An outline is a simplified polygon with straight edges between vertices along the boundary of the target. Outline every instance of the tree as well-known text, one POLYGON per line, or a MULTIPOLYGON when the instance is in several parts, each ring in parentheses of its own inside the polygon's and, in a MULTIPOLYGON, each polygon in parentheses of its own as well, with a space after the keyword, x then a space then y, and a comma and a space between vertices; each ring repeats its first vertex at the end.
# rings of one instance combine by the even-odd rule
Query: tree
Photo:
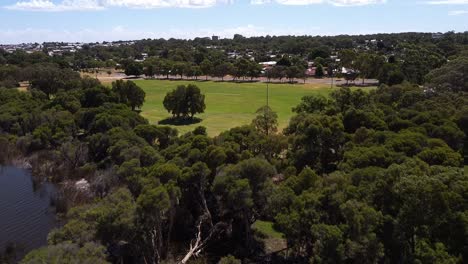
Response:
POLYGON ((167 190, 164 186, 156 186, 148 183, 144 188, 137 200, 137 212, 139 221, 143 230, 142 240, 144 241, 144 249, 145 260, 151 263, 159 263, 165 256, 164 247, 166 243, 164 225, 167 218, 166 214, 169 212, 171 205, 170 196, 167 190))
POLYGON ((324 75, 324 70, 322 65, 320 64, 319 63, 316 69, 315 76, 318 78, 322 78, 324 75))
POLYGON ((274 67, 269 71, 269 73, 272 78, 279 79, 281 83, 282 78, 284 78, 285 77, 287 68, 284 66, 278 66, 278 65, 274 67))
POLYGON ((100 241, 104 244, 116 243, 119 241, 129 241, 134 235, 135 230, 136 204, 129 190, 125 188, 121 188, 115 190, 110 194, 98 202, 92 207, 83 206, 75 208, 67 213, 69 221, 63 226, 52 231, 48 238, 49 245, 59 245, 63 243, 70 242, 81 245, 95 241, 100 241))
POLYGON ((180 75, 180 79, 182 79, 184 74, 186 74, 189 67, 189 65, 187 63, 183 62, 177 62, 173 64, 172 67, 171 73, 175 75, 180 75))
POLYGON ((268 136, 269 134, 276 133, 278 124, 278 120, 277 122, 278 117, 276 113, 268 106, 264 106, 257 109, 256 114, 257 114, 256 118, 252 121, 252 124, 259 132, 268 136))
POLYGON ((291 119, 289 126, 285 130, 285 134, 290 136, 292 151, 290 152, 291 158, 298 169, 300 169, 308 165, 318 171, 325 171, 334 167, 333 163, 338 162, 341 158, 345 137, 343 124, 339 118, 335 116, 331 116, 312 114, 307 114, 301 113, 291 119))
POLYGON ((160 65, 159 74, 162 75, 166 76, 166 79, 169 79, 169 76, 172 72, 173 74, 172 70, 173 66, 171 65, 173 64, 172 61, 164 60, 162 60, 160 65))
POLYGON ((25 77, 30 80, 30 84, 31 88, 39 89, 47 95, 49 99, 60 90, 71 90, 77 88, 79 88, 81 84, 79 74, 69 69, 60 69, 55 66, 46 64, 44 65, 38 64, 25 69, 27 75, 29 75, 25 77))
POLYGON ((190 84, 186 86, 186 103, 188 106, 188 112, 189 114, 192 119, 194 115, 198 113, 203 113, 206 108, 205 101, 205 97, 197 86, 192 84, 190 84))
POLYGON ((221 78, 223 82, 224 81, 224 77, 229 73, 233 71, 234 70, 232 70, 234 66, 230 63, 223 63, 216 65, 214 68, 214 74, 215 76, 221 78))
POLYGON ((279 59, 281 60, 278 60, 276 65, 285 67, 289 67, 292 66, 291 60, 290 60, 289 56, 283 56, 279 59))
POLYGON ((133 63, 129 63, 125 68, 125 73, 127 76, 131 76, 132 75, 138 77, 143 74, 143 67, 140 63, 134 62, 133 63))
POLYGON ((322 46, 315 48, 309 53, 308 58, 310 60, 314 60, 319 57, 323 58, 327 58, 330 57, 330 52, 331 54, 330 48, 326 46, 322 46))
POLYGON ((426 85, 431 88, 441 92, 446 91, 451 91, 456 92, 461 91, 468 92, 468 75, 467 71, 468 65, 468 56, 462 56, 458 58, 449 62, 440 68, 436 69, 432 71, 425 77, 426 81, 426 85))
POLYGON ((357 70, 359 70, 359 73, 363 83, 364 85, 365 79, 377 77, 380 71, 380 70, 384 64, 383 58, 376 54, 372 54, 362 53, 357 56, 355 65, 357 70))
POLYGON ((84 165, 86 163, 88 155, 88 150, 87 145, 81 142, 66 142, 60 146, 59 152, 61 157, 65 162, 71 170, 73 170, 79 167, 84 165))
POLYGON ((192 66, 191 73, 192 71, 192 76, 195 76, 195 79, 198 80, 198 77, 203 74, 202 70, 201 70, 200 66, 192 66))
POLYGON ((356 59, 357 54, 356 53, 355 51, 348 49, 347 49, 339 52, 339 58, 341 59, 341 63, 343 67, 350 68, 352 68, 356 59))
POLYGON ((58 264, 86 263, 107 264, 105 251, 106 251, 104 246, 94 243, 87 243, 80 247, 79 245, 67 242, 61 243, 63 244, 54 245, 34 250, 27 254, 20 263, 25 264, 45 263, 58 264))
POLYGON ((164 99, 163 104, 167 111, 173 114, 174 117, 181 118, 179 117, 185 118, 190 115, 192 119, 194 115, 198 113, 203 113, 206 107, 204 102, 205 96, 201 92, 199 88, 195 85, 190 84, 186 86, 182 85, 178 86, 176 89, 168 93, 164 99))
POLYGON ((200 68, 202 72, 205 76, 206 80, 208 80, 208 76, 212 74, 213 72, 213 66, 210 60, 206 59, 205 59, 201 62, 200 67, 200 68))
POLYGON ((118 95, 119 101, 121 103, 127 104, 133 111, 137 107, 141 107, 145 101, 145 97, 146 93, 144 92, 142 88, 135 84, 133 81, 129 81, 118 80, 112 83, 112 91, 118 95))
POLYGON ((146 125, 139 125, 134 128, 135 133, 140 137, 144 139, 149 143, 147 144, 153 145, 159 133, 158 129, 156 126, 152 125, 144 124, 146 125))
POLYGON ((286 75, 290 82, 292 83, 294 80, 294 78, 299 77, 300 73, 304 71, 301 67, 297 66, 293 65, 295 66, 290 66, 286 68, 286 75))
POLYGON ((247 59, 243 58, 236 60, 236 62, 234 64, 235 70, 233 75, 237 78, 243 77, 247 76, 249 69, 250 63, 247 59))
POLYGON ((132 82, 130 83, 133 83, 129 85, 128 90, 127 99, 128 97, 128 105, 130 105, 131 109, 134 110, 135 110, 136 107, 141 108, 145 100, 145 95, 147 94, 143 91, 144 90, 132 82))
POLYGON ((186 116, 188 112, 188 110, 185 104, 186 92, 185 86, 181 85, 178 86, 178 87, 171 92, 168 92, 163 101, 163 104, 166 109, 169 113, 172 113, 173 117, 177 117, 178 118, 181 116, 186 116))
POLYGON ((254 61, 252 62, 250 62, 248 67, 247 76, 249 76, 252 81, 254 77, 255 78, 259 77, 262 70, 262 69, 261 65, 260 65, 254 61))
POLYGON ((402 45, 404 49, 401 56, 402 63, 401 64, 401 71, 404 75, 407 80, 414 83, 421 84, 424 82, 424 78, 430 71, 443 65, 447 61, 439 54, 435 53, 435 52, 424 47, 413 45, 402 45))
POLYGON ((154 65, 150 64, 151 65, 147 65, 144 69, 144 74, 147 76, 152 78, 156 74, 156 70, 154 65))

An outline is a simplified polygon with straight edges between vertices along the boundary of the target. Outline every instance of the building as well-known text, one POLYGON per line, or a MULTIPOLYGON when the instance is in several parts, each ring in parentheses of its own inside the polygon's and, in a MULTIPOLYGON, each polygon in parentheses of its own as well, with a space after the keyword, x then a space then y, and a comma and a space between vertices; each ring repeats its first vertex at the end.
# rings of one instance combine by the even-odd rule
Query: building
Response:
POLYGON ((305 73, 307 77, 308 76, 315 76, 316 74, 316 69, 318 68, 314 67, 311 67, 307 69, 305 73))
POLYGON ((276 67, 277 62, 275 61, 268 61, 266 62, 260 62, 259 65, 261 65, 263 71, 268 70, 274 67, 275 65, 276 67))

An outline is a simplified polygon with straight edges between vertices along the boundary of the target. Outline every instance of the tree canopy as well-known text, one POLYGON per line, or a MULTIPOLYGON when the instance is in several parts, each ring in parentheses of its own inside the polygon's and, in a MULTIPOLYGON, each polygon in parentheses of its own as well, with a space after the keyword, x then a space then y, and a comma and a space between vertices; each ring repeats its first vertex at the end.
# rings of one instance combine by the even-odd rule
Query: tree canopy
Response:
POLYGON ((206 107, 205 102, 205 97, 197 86, 192 84, 187 85, 179 85, 177 88, 170 92, 168 92, 164 99, 163 104, 167 111, 172 114, 176 118, 186 118, 188 117, 193 118, 195 114, 200 113, 204 113, 206 107))

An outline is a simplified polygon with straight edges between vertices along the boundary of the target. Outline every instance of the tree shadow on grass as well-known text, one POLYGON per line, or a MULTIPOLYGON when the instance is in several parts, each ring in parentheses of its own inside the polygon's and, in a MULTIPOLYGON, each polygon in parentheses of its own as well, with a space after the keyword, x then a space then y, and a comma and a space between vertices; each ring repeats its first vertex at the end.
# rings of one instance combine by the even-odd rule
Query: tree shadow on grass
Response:
POLYGON ((178 118, 170 117, 159 121, 158 124, 163 125, 170 125, 179 126, 190 125, 199 123, 203 121, 203 119, 195 117, 191 118, 178 118))

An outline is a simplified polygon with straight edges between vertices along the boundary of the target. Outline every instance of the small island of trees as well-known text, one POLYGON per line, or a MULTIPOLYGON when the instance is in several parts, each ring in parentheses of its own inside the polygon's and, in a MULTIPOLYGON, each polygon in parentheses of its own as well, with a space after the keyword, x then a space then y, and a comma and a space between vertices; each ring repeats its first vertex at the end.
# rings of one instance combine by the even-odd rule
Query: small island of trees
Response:
POLYGON ((177 122, 194 119, 194 115, 200 113, 204 113, 206 107, 205 102, 205 95, 201 94, 200 90, 197 86, 192 84, 186 85, 180 85, 175 89, 167 93, 164 99, 163 104, 165 108, 168 112, 172 114, 172 119, 177 122))

